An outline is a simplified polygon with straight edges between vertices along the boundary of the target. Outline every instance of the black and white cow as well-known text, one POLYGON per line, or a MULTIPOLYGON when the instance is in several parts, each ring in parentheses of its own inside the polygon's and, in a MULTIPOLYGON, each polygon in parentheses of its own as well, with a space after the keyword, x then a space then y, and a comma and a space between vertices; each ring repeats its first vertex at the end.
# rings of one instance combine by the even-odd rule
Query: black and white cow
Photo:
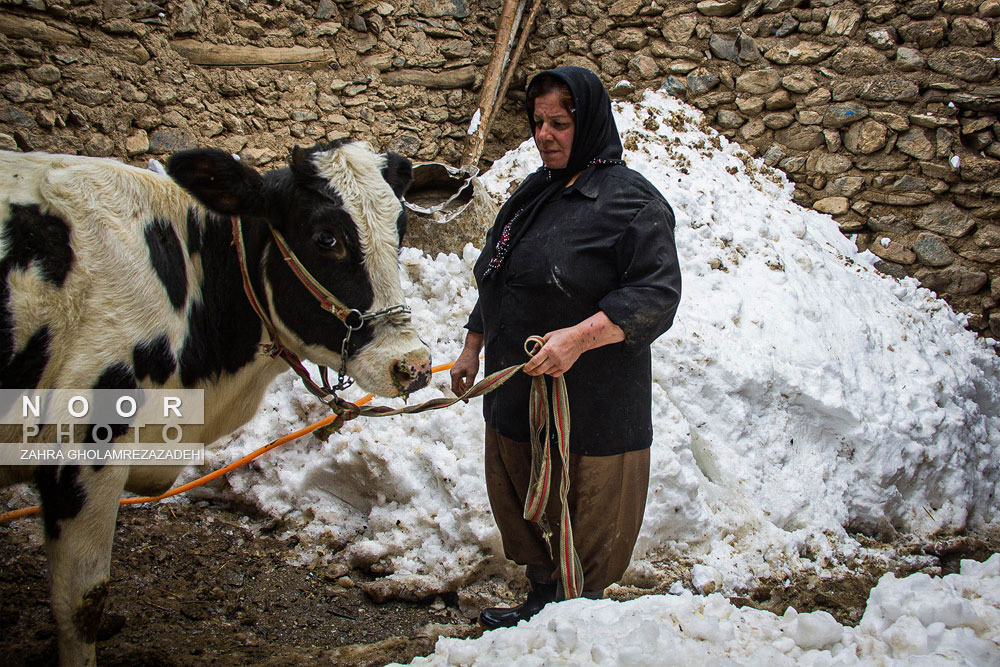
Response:
MULTIPOLYGON (((185 430, 185 441, 211 443, 251 419, 270 383, 286 367, 282 361, 258 353, 267 336, 244 291, 228 216, 242 216, 252 282, 284 344, 302 358, 338 369, 346 326, 319 306, 276 249, 268 225, 278 228, 309 273, 351 309, 368 312, 404 302, 398 271, 398 246, 406 220, 399 200, 412 178, 410 162, 397 155, 379 156, 364 143, 338 142, 294 151, 289 167, 261 174, 225 153, 211 149, 181 152, 167 161, 171 178, 111 160, 50 154, 0 152, 0 388, 203 388, 205 417, 201 433, 185 430)), ((41 496, 51 580, 51 603, 57 625, 60 660, 66 665, 94 664, 96 634, 106 595, 117 503, 123 488, 138 493, 161 493, 175 480, 180 468, 164 466, 48 466, 0 468, 0 486, 34 479, 41 496)), ((365 323, 349 340, 347 372, 366 390, 390 397, 428 384, 431 356, 403 312, 365 323)), ((8 433, 1 442, 18 442, 21 435, 8 433)))

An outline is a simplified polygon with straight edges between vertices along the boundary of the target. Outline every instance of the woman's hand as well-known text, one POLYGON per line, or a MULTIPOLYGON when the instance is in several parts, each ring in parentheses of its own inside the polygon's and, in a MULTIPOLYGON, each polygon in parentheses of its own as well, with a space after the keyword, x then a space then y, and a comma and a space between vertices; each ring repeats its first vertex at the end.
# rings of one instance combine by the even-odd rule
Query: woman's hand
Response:
POLYGON ((454 363, 450 372, 452 383, 452 391, 457 396, 462 396, 473 386, 480 366, 479 355, 483 345, 483 334, 475 333, 470 331, 467 335, 464 348, 454 363))
POLYGON ((532 376, 545 375, 560 377, 572 367, 583 352, 605 345, 625 340, 624 331, 611 321, 603 311, 599 312, 575 326, 548 332, 543 338, 544 344, 524 367, 524 372, 532 376))
POLYGON ((544 344, 524 367, 524 372, 530 375, 535 376, 546 374, 554 377, 558 377, 567 372, 586 349, 577 332, 575 326, 548 332, 543 338, 544 344))

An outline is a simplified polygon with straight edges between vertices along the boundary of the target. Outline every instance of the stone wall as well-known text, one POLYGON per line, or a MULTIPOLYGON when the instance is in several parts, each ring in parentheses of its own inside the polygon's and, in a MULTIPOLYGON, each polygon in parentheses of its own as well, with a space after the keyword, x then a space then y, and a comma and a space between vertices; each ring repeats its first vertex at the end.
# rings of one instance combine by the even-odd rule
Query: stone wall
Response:
MULTIPOLYGON (((1000 135, 997 60, 1000 55, 1000 0, 743 0, 543 0, 543 7, 485 152, 492 159, 528 136, 520 109, 524 83, 531 73, 559 64, 581 64, 599 72, 615 96, 628 97, 661 86, 701 108, 716 128, 795 180, 797 202, 834 215, 845 232, 883 259, 879 268, 895 276, 912 275, 950 300, 957 310, 971 313, 970 327, 1000 337, 1000 135)), ((293 145, 353 136, 413 158, 458 163, 495 33, 501 0, 179 0, 0 0, 0 149, 56 151, 118 157, 137 164, 194 145, 213 145, 238 154, 251 164, 277 166, 293 145)))

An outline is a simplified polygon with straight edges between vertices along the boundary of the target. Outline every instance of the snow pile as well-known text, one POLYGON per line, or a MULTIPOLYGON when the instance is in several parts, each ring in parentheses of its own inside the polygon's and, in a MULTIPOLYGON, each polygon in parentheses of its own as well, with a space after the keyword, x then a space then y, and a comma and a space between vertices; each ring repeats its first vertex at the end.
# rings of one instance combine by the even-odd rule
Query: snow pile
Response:
MULTIPOLYGON (((733 590, 761 578, 806 568, 822 573, 847 565, 864 552, 847 533, 848 529, 889 537, 897 530, 927 534, 997 520, 1000 501, 994 494, 1000 477, 1000 362, 988 344, 963 329, 964 319, 911 280, 900 282, 876 274, 829 217, 794 205, 789 182, 708 129, 698 111, 660 93, 648 93, 641 105, 615 104, 629 164, 653 182, 674 206, 685 291, 674 327, 653 345, 654 446, 646 517, 627 582, 653 582, 664 575, 663 561, 699 562, 699 590, 733 590)), ((231 489, 272 515, 287 518, 310 546, 306 556, 343 549, 353 564, 371 567, 414 596, 452 590, 492 574, 509 575, 482 483, 482 407, 476 402, 439 412, 353 422, 326 442, 309 436, 229 476, 231 489)), ((476 298, 470 270, 479 252, 470 246, 461 254, 429 258, 410 248, 401 253, 405 288, 418 330, 439 363, 453 360, 461 349, 464 321, 476 298)), ((324 415, 288 373, 276 382, 258 416, 208 459, 217 466, 324 415)), ((496 163, 481 180, 498 199, 540 163, 528 141, 496 163)), ((447 372, 410 401, 450 395, 447 372)))
POLYGON ((1000 554, 983 563, 963 560, 960 573, 937 578, 918 573, 900 580, 887 573, 872 591, 863 619, 857 628, 842 626, 827 612, 798 613, 790 607, 782 616, 746 607, 736 609, 723 595, 696 596, 687 591, 675 596, 647 596, 628 602, 576 600, 546 606, 535 618, 514 628, 491 631, 476 640, 438 639, 434 655, 412 661, 413 666, 517 664, 522 667, 551 664, 636 666, 728 664, 791 666, 839 666, 873 664, 906 666, 951 663, 974 665, 1000 665, 1000 554))

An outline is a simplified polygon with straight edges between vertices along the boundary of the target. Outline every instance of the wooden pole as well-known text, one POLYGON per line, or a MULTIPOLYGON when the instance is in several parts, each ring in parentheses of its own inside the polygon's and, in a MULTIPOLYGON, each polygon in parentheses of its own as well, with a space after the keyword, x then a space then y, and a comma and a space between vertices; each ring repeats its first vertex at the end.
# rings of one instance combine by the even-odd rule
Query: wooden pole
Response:
POLYGON ((481 155, 485 142, 485 138, 488 134, 497 115, 497 111, 505 96, 511 82, 521 55, 533 26, 536 16, 541 6, 541 0, 534 0, 528 16, 523 25, 518 42, 511 57, 503 80, 501 84, 496 98, 500 104, 496 104, 490 115, 482 121, 483 127, 483 140, 479 147, 479 153, 475 156, 477 163, 481 155))
POLYGON ((464 164, 477 165, 485 143, 486 132, 484 120, 491 116, 496 102, 499 85, 513 42, 513 35, 516 23, 515 19, 523 9, 526 0, 505 0, 499 23, 492 56, 485 74, 474 119, 478 117, 478 126, 469 134, 464 164))

